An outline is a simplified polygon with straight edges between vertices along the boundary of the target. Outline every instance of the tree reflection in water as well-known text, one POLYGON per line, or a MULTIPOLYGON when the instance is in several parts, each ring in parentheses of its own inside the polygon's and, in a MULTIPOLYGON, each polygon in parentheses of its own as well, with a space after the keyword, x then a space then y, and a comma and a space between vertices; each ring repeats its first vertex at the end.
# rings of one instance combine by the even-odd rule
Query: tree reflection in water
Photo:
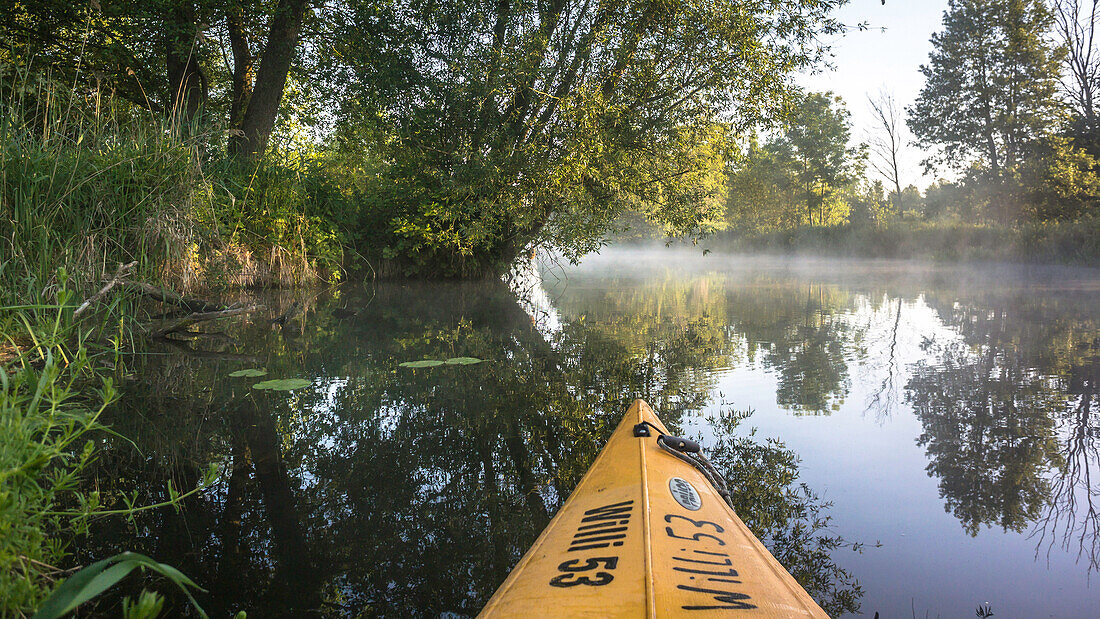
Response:
MULTIPOLYGON (((109 422, 133 443, 108 435, 95 482, 106 504, 116 505, 135 492, 144 501, 160 498, 171 479, 176 487, 193 487, 209 462, 216 462, 224 471, 217 486, 187 501, 184 509, 141 513, 129 523, 103 520, 74 545, 80 563, 125 549, 148 553, 191 574, 209 591, 201 601, 212 616, 225 616, 243 608, 259 616, 476 614, 582 476, 633 397, 647 397, 675 429, 684 413, 703 408, 714 389, 714 368, 728 366, 744 348, 712 305, 669 294, 659 299, 663 309, 639 303, 629 311, 568 319, 552 331, 532 319, 501 284, 439 284, 419 286, 383 286, 371 294, 344 290, 305 306, 285 334, 262 321, 235 329, 232 339, 194 356, 172 349, 134 359, 135 379, 109 422), (249 389, 252 379, 231 379, 226 374, 242 367, 241 354, 257 355, 271 377, 310 377, 312 387, 287 394, 249 389), (411 370, 397 365, 405 360, 474 356, 485 363, 411 370), (332 310, 338 306, 358 309, 353 318, 338 319, 332 310)), ((753 495, 740 509, 788 559, 811 557, 794 566, 796 575, 835 613, 856 609, 860 592, 850 577, 828 558, 831 540, 817 536, 821 504, 799 487, 794 456, 780 447, 729 437, 712 453, 753 495)), ((810 320, 809 333, 793 327, 791 333, 814 340, 821 321, 810 320)), ((795 400, 821 402, 818 395, 795 400)))
POLYGON ((919 365, 908 384, 908 397, 925 429, 917 442, 926 448, 930 461, 927 471, 940 479, 940 494, 949 509, 972 536, 982 525, 995 524, 1007 530, 1022 531, 1037 518, 1049 495, 1048 472, 1057 451, 1052 416, 1059 408, 1059 393, 1048 388, 1042 378, 1031 374, 1018 357, 992 347, 975 353, 966 344, 954 343, 937 351, 938 366, 919 365))
POLYGON ((1076 555, 1090 572, 1100 566, 1100 515, 1100 480, 1093 486, 1093 473, 1100 464, 1100 423, 1095 414, 1100 373, 1100 331, 1094 306, 1086 298, 1081 304, 1029 295, 968 300, 963 303, 933 302, 944 322, 958 333, 959 341, 927 343, 935 361, 918 365, 906 389, 925 430, 921 438, 931 459, 929 471, 941 478, 941 495, 969 533, 976 535, 981 526, 999 526, 1007 530, 1026 531, 1037 541, 1037 556, 1048 555, 1057 546, 1076 555))
POLYGON ((1100 480, 1094 485, 1092 475, 1100 465, 1100 395, 1100 317, 1093 293, 1032 294, 1014 275, 1001 285, 989 285, 988 274, 938 274, 930 279, 896 277, 885 282, 846 283, 839 276, 809 278, 774 272, 735 273, 710 272, 687 278, 670 269, 667 276, 638 281, 604 273, 596 286, 588 285, 561 297, 566 314, 619 316, 645 305, 647 313, 705 318, 721 326, 728 340, 736 343, 726 359, 730 365, 759 363, 776 376, 776 404, 796 414, 829 414, 846 400, 853 375, 870 378, 868 408, 883 423, 909 406, 924 427, 917 441, 929 457, 928 474, 938 479, 946 508, 972 536, 988 525, 1029 534, 1037 541, 1037 557, 1058 548, 1074 554, 1089 572, 1100 565, 1100 480), (932 309, 940 324, 915 325, 906 318, 920 307, 932 309), (899 340, 925 337, 922 362, 910 351, 903 354, 899 340), (981 278, 977 285, 967 286, 969 276, 981 278))
MULTIPOLYGON (((871 377, 865 392, 879 423, 912 410, 921 424, 919 439, 947 510, 974 536, 987 526, 1029 533, 1040 557, 1054 551, 1073 553, 1088 570, 1097 568, 1100 488, 1092 483, 1100 458, 1100 330, 1090 295, 1030 295, 900 282, 887 290, 765 274, 734 281, 719 272, 685 276, 670 271, 666 278, 577 280, 540 312, 523 311, 514 294, 501 284, 386 285, 371 293, 346 288, 303 303, 303 310, 284 331, 262 322, 233 328, 232 339, 207 339, 135 357, 132 380, 111 424, 136 444, 108 435, 95 485, 112 507, 136 491, 143 502, 166 499, 167 485, 192 488, 211 461, 223 471, 218 485, 188 501, 184 510, 144 512, 131 523, 100 520, 89 538, 75 541, 79 563, 131 548, 178 566, 209 590, 203 605, 217 617, 245 607, 259 615, 475 615, 580 479, 633 397, 647 398, 674 429, 714 404, 719 379, 729 367, 747 367, 774 375, 776 405, 798 415, 830 415, 847 400, 856 379, 871 377), (251 379, 229 379, 228 372, 248 366, 264 366, 272 377, 309 377, 314 385, 289 394, 251 390, 251 379), (486 363, 413 370, 397 366, 404 360, 474 356, 486 363), (908 318, 922 312, 939 317, 936 326, 917 325, 908 318)), ((861 591, 832 558, 840 543, 820 533, 828 515, 811 490, 798 483, 797 456, 782 446, 748 437, 729 415, 711 419, 709 453, 738 490, 738 511, 817 598, 836 614, 857 607, 861 591)), ((264 300, 286 308, 292 298, 264 300)))

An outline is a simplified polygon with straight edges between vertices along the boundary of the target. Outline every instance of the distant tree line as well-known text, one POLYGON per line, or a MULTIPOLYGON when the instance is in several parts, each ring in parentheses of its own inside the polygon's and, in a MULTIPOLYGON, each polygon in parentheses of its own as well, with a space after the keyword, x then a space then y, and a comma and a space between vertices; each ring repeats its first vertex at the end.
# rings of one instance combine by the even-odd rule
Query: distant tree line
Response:
POLYGON ((915 102, 903 112, 888 92, 868 100, 875 124, 861 148, 848 147, 852 128, 842 101, 828 93, 807 93, 796 102, 784 130, 749 140, 731 165, 728 222, 735 230, 766 231, 835 224, 884 225, 902 218, 925 221, 948 220, 1008 225, 1025 222, 1074 221, 1100 214, 1100 124, 1097 120, 1096 99, 1100 85, 1100 50, 1095 39, 1100 0, 950 0, 941 31, 932 36, 933 52, 921 69, 927 82, 915 102), (926 172, 944 176, 922 192, 905 180, 901 159, 910 155, 918 146, 926 172))

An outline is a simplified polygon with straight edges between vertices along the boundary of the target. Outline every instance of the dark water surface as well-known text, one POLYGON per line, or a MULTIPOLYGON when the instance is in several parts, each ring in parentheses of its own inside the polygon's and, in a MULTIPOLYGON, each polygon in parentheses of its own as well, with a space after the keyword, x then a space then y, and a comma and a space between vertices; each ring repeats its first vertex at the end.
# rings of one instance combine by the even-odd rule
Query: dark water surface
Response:
POLYGON ((832 610, 858 605, 867 616, 965 617, 987 602, 998 617, 1100 617, 1100 591, 1089 581, 1100 560, 1100 272, 1047 267, 961 267, 854 261, 779 262, 692 252, 612 250, 572 268, 546 267, 519 297, 502 284, 444 284, 350 286, 300 297, 265 295, 275 315, 297 301, 301 309, 282 329, 259 318, 214 337, 156 347, 135 358, 126 396, 108 421, 134 444, 109 436, 94 481, 108 506, 135 492, 140 504, 167 498, 166 487, 193 488, 212 465, 218 481, 176 510, 143 513, 130 522, 100 520, 74 550, 82 563, 130 548, 179 567, 209 591, 200 600, 213 618, 248 609, 250 616, 474 616, 578 481, 633 397, 645 397, 671 426, 701 440, 741 493, 739 512, 832 610), (417 369, 399 368, 401 361, 459 356, 485 358, 484 364, 417 369), (259 379, 309 378, 311 386, 287 393, 251 389, 259 379), (264 378, 229 378, 230 371, 254 367, 268 370, 264 378), (832 518, 810 538, 804 525, 816 516, 832 518), (736 411, 756 411, 739 423, 736 411))

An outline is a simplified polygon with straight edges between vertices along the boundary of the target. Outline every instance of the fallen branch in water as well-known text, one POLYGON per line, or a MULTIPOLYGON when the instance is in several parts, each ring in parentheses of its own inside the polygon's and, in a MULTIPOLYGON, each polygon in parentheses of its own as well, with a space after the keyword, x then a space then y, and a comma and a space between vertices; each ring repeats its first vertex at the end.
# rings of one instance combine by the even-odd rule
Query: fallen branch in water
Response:
POLYGON ((129 276, 131 271, 138 263, 136 260, 128 264, 119 263, 115 273, 108 283, 104 286, 96 293, 84 301, 74 312, 73 317, 78 317, 92 305, 97 302, 112 289, 117 285, 126 281, 122 278, 129 276))
POLYGON ((136 291, 142 295, 167 304, 175 305, 193 313, 207 313, 223 311, 231 308, 219 303, 214 303, 199 299, 182 296, 170 290, 145 283, 128 280, 121 280, 123 285, 136 291))
POLYGON ((227 308, 219 311, 203 312, 196 312, 180 318, 163 322, 159 327, 150 330, 150 336, 157 338, 164 338, 170 333, 177 332, 197 323, 245 314, 264 309, 263 305, 255 305, 251 306, 227 308))

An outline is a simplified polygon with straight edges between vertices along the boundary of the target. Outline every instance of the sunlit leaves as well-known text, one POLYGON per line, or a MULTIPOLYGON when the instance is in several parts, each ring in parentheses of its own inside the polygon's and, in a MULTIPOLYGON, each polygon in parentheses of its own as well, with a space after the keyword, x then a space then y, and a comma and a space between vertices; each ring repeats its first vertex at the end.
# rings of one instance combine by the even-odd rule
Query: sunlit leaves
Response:
MULTIPOLYGON (((415 0, 362 6, 365 16, 384 15, 374 37, 364 37, 356 10, 348 12, 348 36, 339 38, 343 58, 362 65, 360 85, 381 111, 384 146, 393 162, 383 181, 369 250, 421 275, 470 276, 504 268, 534 242, 552 245, 572 259, 600 247, 623 212, 640 212, 670 233, 697 235, 720 226, 725 188, 725 165, 732 138, 754 124, 777 117, 790 91, 790 73, 815 61, 822 49, 817 35, 839 29, 829 14, 840 2, 711 3, 682 0, 637 6, 631 3, 429 3, 415 0)), ((375 117, 349 121, 370 125, 375 117)))

